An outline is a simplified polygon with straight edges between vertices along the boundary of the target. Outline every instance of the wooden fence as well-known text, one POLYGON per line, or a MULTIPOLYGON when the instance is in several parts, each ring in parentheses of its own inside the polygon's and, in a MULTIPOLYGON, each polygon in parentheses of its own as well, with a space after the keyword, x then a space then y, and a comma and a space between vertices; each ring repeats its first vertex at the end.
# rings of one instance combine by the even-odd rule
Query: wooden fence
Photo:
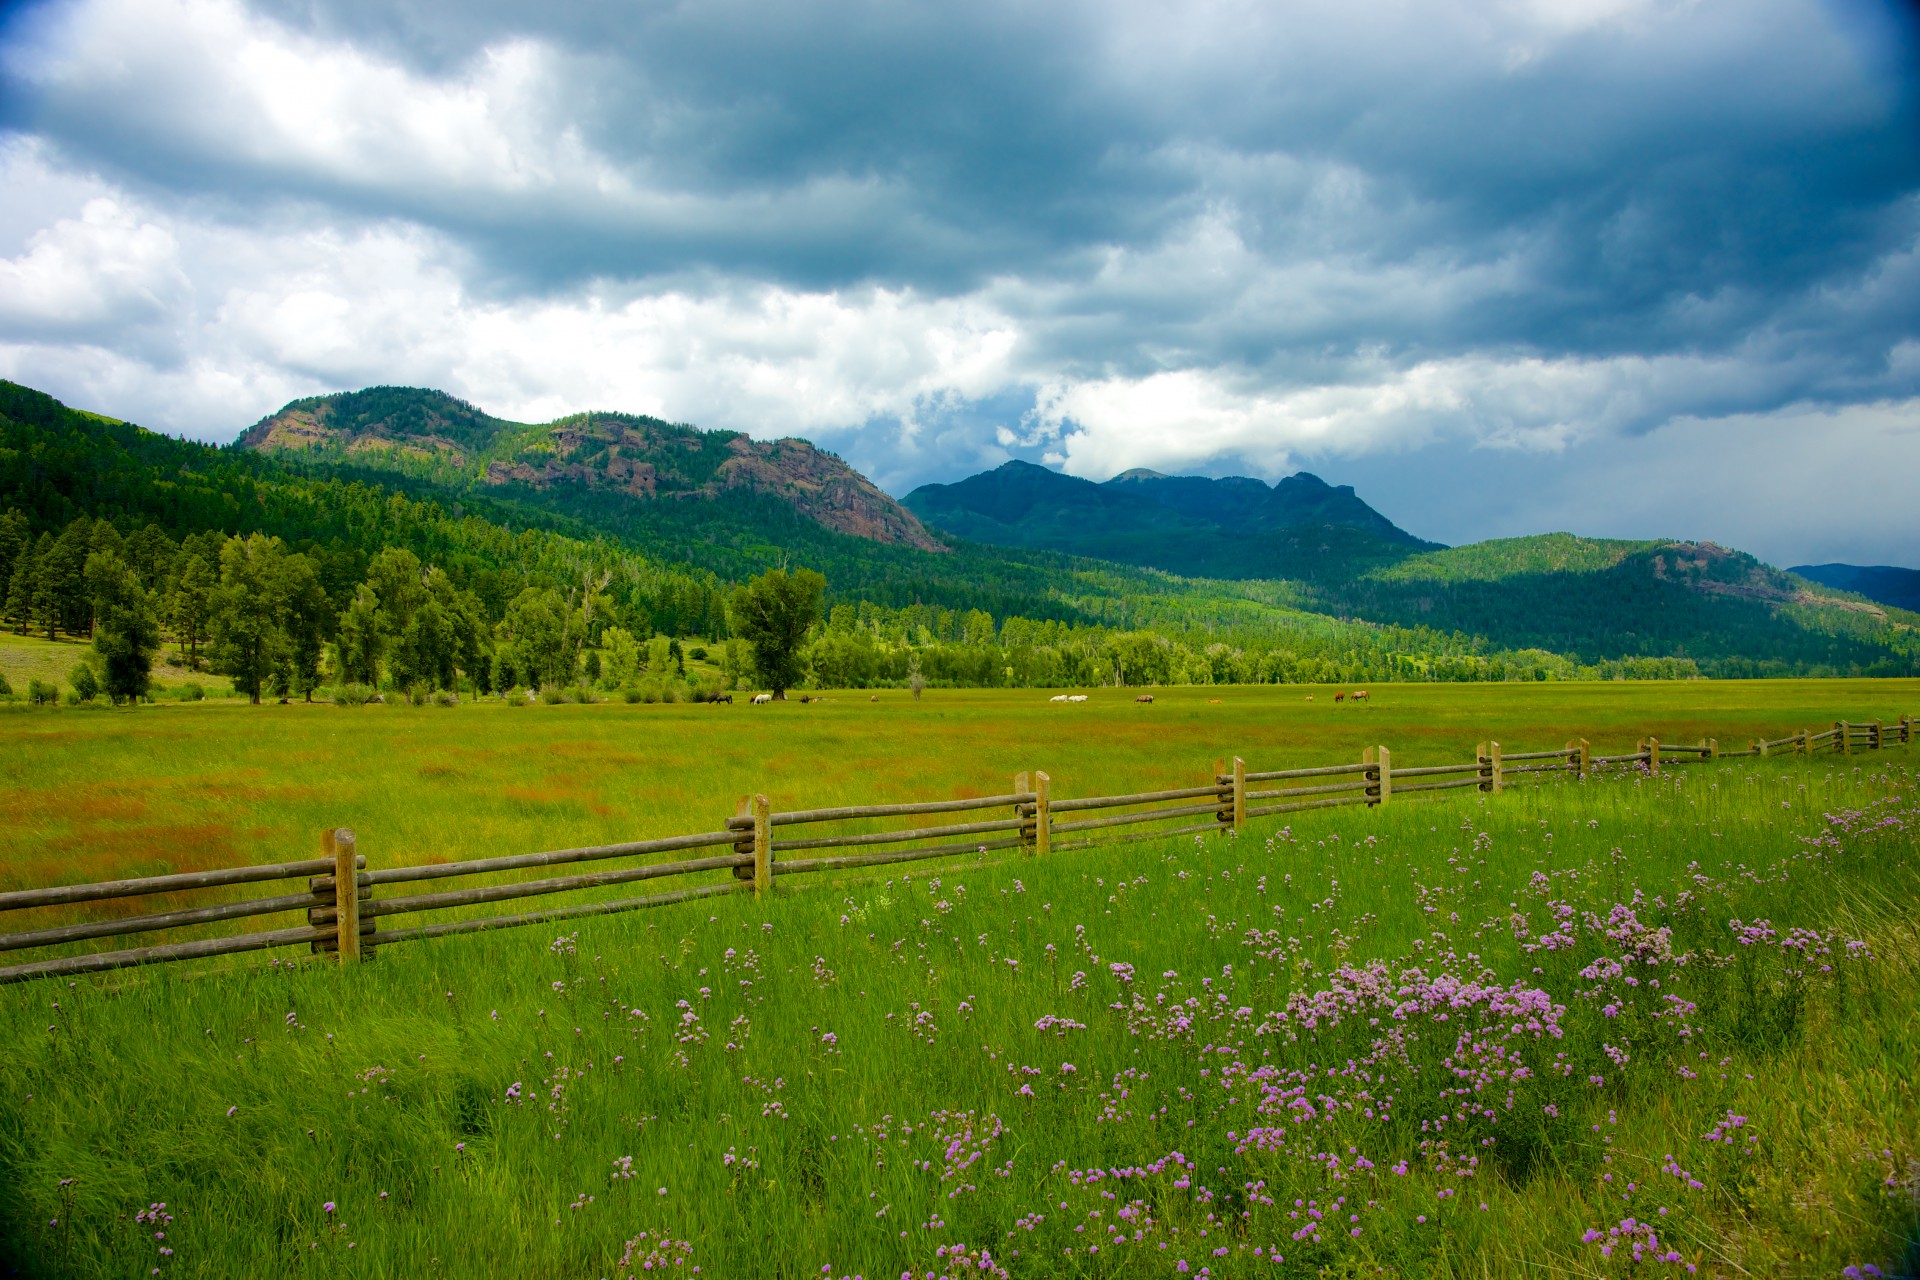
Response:
POLYGON ((321 859, 0 893, 0 911, 16 911, 306 879, 305 891, 0 934, 0 952, 69 947, 89 941, 305 911, 303 925, 132 948, 74 954, 0 967, 0 984, 304 944, 349 962, 371 957, 382 946, 419 939, 620 912, 736 893, 766 894, 778 878, 1005 850, 1041 855, 1112 840, 1155 839, 1242 826, 1254 818, 1343 805, 1377 806, 1421 793, 1470 788, 1496 795, 1513 783, 1555 773, 1581 778, 1607 766, 1643 767, 1652 774, 1676 764, 1827 750, 1841 754, 1913 743, 1917 720, 1904 716, 1896 724, 1840 722, 1723 752, 1713 738, 1685 745, 1645 737, 1627 754, 1594 756, 1583 738, 1554 750, 1506 753, 1498 742, 1482 742, 1471 762, 1396 768, 1388 747, 1368 747, 1359 763, 1251 772, 1242 759, 1217 763, 1209 785, 1112 796, 1055 799, 1047 773, 1019 774, 1007 794, 977 798, 776 812, 764 794, 745 799, 720 830, 637 842, 371 870, 348 829, 326 831, 321 859), (400 918, 718 871, 732 875, 659 893, 577 902, 512 914, 481 915, 397 927, 400 918), (379 888, 611 861, 612 868, 378 897, 379 888), (853 824, 967 814, 967 820, 874 831, 847 830, 853 824), (633 858, 711 851, 677 861, 633 863, 633 858), (810 826, 822 834, 785 833, 810 826))

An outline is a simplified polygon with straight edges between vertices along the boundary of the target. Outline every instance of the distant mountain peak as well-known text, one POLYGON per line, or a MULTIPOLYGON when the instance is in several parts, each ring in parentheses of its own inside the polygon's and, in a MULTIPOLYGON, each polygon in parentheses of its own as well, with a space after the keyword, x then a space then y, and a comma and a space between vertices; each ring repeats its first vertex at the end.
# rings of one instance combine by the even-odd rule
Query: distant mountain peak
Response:
POLYGON ((1016 460, 951 484, 925 485, 906 496, 903 503, 931 525, 975 541, 1065 551, 1197 576, 1314 578, 1340 574, 1436 547, 1408 534, 1358 498, 1351 486, 1332 487, 1311 473, 1296 473, 1271 486, 1253 477, 1170 476, 1147 468, 1132 468, 1101 484, 1016 460))
POLYGON ((759 441, 737 431, 710 431, 640 415, 600 412, 577 413, 545 424, 524 424, 497 418, 443 391, 403 387, 376 387, 295 401, 246 430, 239 446, 262 453, 307 453, 371 468, 420 475, 445 483, 482 487, 527 486, 537 490, 609 491, 637 501, 718 499, 728 491, 750 490, 779 498, 807 518, 839 533, 931 551, 945 550, 913 514, 839 459, 801 439, 759 441))

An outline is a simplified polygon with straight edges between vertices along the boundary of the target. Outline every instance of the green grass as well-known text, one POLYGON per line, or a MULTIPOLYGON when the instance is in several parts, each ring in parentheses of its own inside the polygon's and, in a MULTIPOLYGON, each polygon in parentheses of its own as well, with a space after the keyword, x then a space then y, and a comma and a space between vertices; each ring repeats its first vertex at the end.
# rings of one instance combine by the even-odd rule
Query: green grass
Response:
MULTIPOLYGON (((64 636, 50 643, 42 636, 21 636, 8 629, 0 629, 0 675, 4 675, 18 698, 26 698, 29 680, 38 679, 57 686, 63 697, 69 689, 68 678, 74 667, 87 660, 92 651, 89 639, 64 636)), ((198 682, 212 696, 229 688, 231 683, 227 678, 192 672, 167 661, 175 656, 172 645, 156 658, 152 671, 156 695, 161 696, 187 682, 198 682)))
MULTIPOLYGON (((1892 1268, 1920 1225, 1920 908, 1912 754, 1897 750, 1851 759, 1739 761, 1452 799, 1256 822, 1248 833, 938 868, 538 929, 391 947, 354 972, 278 959, 199 973, 179 968, 0 990, 0 1252, 26 1275, 613 1276, 631 1239, 684 1241, 705 1276, 955 1276, 942 1246, 985 1247, 1011 1276, 1620 1275, 1641 1271, 1830 1276, 1854 1262, 1892 1268), (1682 1263, 1635 1266, 1582 1235, 1647 1221, 1682 1263), (1400 1015, 1366 994, 1373 963, 1392 973, 1400 1015), (160 1201, 166 1240, 132 1215, 160 1201), (1441 974, 1458 978, 1445 1003, 1421 1002, 1441 974), (1314 1241, 1293 1236, 1338 1200, 1314 1241)), ((318 809, 391 821, 499 830, 525 848, 687 816, 639 791, 652 782, 720 817, 736 784, 774 776, 797 803, 994 785, 1015 764, 1138 783, 1142 764, 1201 773, 1223 723, 1239 731, 1218 749, 1288 764, 1384 739, 1401 760, 1452 757, 1495 719, 1518 746, 1693 722, 1820 723, 1911 689, 1742 685, 1772 706, 1730 707, 1719 689, 1558 691, 1466 690, 1351 712, 1293 702, 1161 701, 1150 733, 1117 704, 1070 723, 1010 698, 772 708, 278 709, 188 708, 112 717, 44 713, 4 720, 9 764, 29 764, 24 794, 88 770, 109 797, 150 761, 149 803, 209 771, 204 810, 297 829, 318 809), (488 791, 570 770, 612 809, 512 816, 488 791), (444 801, 418 773, 461 739, 502 757, 473 763, 444 801), (375 800, 382 765, 400 798, 375 800)))
POLYGON ((1050 704, 1047 691, 930 690, 916 703, 905 691, 842 692, 808 705, 395 706, 163 704, 107 714, 17 708, 0 717, 0 805, 11 818, 11 839, 0 859, 0 889, 309 857, 323 827, 353 826, 371 866, 407 865, 716 829, 741 796, 763 791, 783 808, 1001 794, 1019 770, 1046 769, 1060 798, 1194 785, 1210 777, 1214 759, 1241 754, 1257 769, 1358 760, 1365 745, 1388 744, 1398 766, 1462 761, 1480 739, 1499 738, 1509 750, 1556 748, 1574 736, 1590 737, 1596 753, 1628 750, 1646 732, 1677 742, 1718 734, 1725 746, 1843 719, 1920 713, 1920 681, 1707 682, 1376 686, 1370 706, 1332 705, 1328 688, 1265 686, 1164 689, 1153 706, 1135 705, 1132 690, 1093 690, 1086 705, 1050 704))

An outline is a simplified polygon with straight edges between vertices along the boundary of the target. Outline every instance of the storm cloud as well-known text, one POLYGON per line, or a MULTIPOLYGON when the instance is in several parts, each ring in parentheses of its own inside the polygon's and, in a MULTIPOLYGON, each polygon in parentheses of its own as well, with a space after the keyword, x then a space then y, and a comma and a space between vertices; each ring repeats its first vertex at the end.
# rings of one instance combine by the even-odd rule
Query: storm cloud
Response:
POLYGON ((1543 529, 1713 537, 1780 559, 1913 560, 1920 510, 1893 482, 1920 473, 1920 109, 1909 11, 1855 0, 1585 0, 1494 3, 907 5, 875 0, 517 5, 429 0, 49 0, 13 11, 0 38, 0 372, 79 403, 201 438, 223 439, 292 396, 386 382, 441 386, 509 417, 608 407, 824 443, 896 491, 1024 456, 1099 479, 1130 466, 1275 477, 1303 466, 1360 488, 1415 533, 1455 540, 1543 529), (1895 508, 1868 523, 1847 500, 1863 483, 1895 508))

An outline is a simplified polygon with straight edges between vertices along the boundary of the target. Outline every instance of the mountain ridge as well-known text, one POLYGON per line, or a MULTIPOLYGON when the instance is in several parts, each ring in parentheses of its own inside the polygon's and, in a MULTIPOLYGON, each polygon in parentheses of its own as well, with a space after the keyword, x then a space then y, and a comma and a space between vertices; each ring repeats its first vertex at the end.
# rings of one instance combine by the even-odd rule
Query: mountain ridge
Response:
POLYGON ((1304 471, 1270 485, 1250 477, 1169 476, 1140 467, 1096 483, 1017 460, 952 483, 922 485, 901 501, 927 524, 954 536, 1005 546, 1039 548, 1097 557, 1190 576, 1316 580, 1348 576, 1360 568, 1440 547, 1407 533, 1359 498, 1351 486, 1334 486, 1304 471))
POLYGON ((1803 565, 1791 567, 1788 572, 1831 589, 1852 593, 1882 605, 1920 613, 1920 570, 1888 565, 1864 566, 1837 562, 1819 565, 1803 565))
POLYGON ((400 471, 456 487, 601 490, 642 504, 664 499, 714 501, 741 490, 774 496, 829 530, 939 554, 947 550, 914 515, 836 456, 798 438, 758 441, 741 432, 704 430, 643 415, 591 411, 531 425, 498 418, 442 391, 383 386, 296 400, 250 426, 235 443, 241 450, 271 454, 302 454, 400 471))

